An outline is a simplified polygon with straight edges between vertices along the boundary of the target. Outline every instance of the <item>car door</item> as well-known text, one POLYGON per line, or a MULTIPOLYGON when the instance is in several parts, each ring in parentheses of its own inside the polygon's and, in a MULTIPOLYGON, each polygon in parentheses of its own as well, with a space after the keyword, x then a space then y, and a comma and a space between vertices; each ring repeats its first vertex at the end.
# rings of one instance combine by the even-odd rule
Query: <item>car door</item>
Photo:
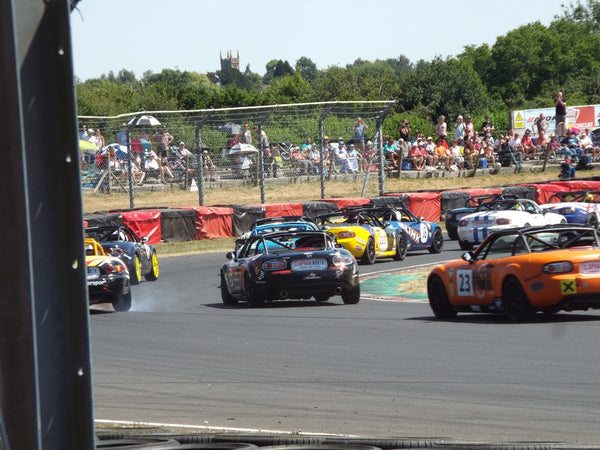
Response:
POLYGON ((456 268, 453 281, 455 285, 453 303, 465 305, 487 305, 493 303, 495 297, 500 295, 502 288, 499 284, 502 279, 494 274, 503 269, 510 261, 513 256, 526 252, 522 239, 518 233, 512 233, 492 237, 483 248, 473 255, 472 261, 462 264, 456 268))

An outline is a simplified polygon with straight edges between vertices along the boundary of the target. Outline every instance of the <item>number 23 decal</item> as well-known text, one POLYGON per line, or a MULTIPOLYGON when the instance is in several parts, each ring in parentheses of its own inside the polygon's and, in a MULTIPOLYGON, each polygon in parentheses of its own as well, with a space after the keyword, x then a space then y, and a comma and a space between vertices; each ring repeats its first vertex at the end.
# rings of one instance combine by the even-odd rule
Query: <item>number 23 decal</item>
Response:
POLYGON ((457 270, 456 274, 457 292, 457 296, 473 296, 473 276, 471 270, 457 270))

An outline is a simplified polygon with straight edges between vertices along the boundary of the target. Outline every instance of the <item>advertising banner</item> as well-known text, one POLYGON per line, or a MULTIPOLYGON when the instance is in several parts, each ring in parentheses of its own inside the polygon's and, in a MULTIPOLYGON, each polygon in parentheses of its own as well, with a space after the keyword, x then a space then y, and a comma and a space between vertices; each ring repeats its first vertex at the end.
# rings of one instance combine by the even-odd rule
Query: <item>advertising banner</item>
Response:
MULTIPOLYGON (((547 132, 549 134, 554 133, 556 128, 555 119, 555 107, 544 108, 521 110, 511 111, 511 122, 516 132, 522 135, 526 129, 530 129, 535 136, 537 136, 537 129, 535 125, 542 113, 549 125, 547 132)), ((587 128, 591 130, 600 127, 600 105, 586 105, 580 106, 567 107, 567 125, 570 129, 574 127, 583 130, 587 128)))

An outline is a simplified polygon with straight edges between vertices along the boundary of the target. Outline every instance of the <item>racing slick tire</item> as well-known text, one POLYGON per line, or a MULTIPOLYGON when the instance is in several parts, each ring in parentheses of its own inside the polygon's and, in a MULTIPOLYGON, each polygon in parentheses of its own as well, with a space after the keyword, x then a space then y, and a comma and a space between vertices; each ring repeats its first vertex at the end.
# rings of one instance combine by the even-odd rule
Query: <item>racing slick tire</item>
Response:
POLYGON ((245 280, 244 295, 247 303, 250 307, 255 308, 259 308, 264 307, 265 303, 264 298, 259 297, 255 291, 252 281, 249 276, 246 276, 245 280))
POLYGON ((159 266, 158 259, 157 255, 155 251, 153 251, 150 261, 151 265, 151 269, 149 273, 145 275, 145 279, 148 281, 155 281, 158 279, 159 275, 159 266))
POLYGON ((111 302, 114 310, 118 312, 126 312, 130 310, 132 305, 132 296, 129 279, 126 283, 123 290, 127 292, 121 292, 114 297, 111 302))
POLYGON ((467 241, 464 241, 459 239, 459 245, 462 250, 469 251, 473 249, 473 244, 467 241))
POLYGON ((502 303, 505 314, 514 322, 523 322, 531 319, 535 313, 535 310, 530 303, 518 279, 514 276, 509 276, 503 281, 502 294, 502 303))
POLYGON ((221 273, 221 283, 220 287, 222 303, 226 305, 235 305, 239 302, 237 300, 233 299, 231 295, 228 290, 225 280, 225 278, 223 273, 221 273))
POLYGON ((448 298, 447 292, 443 282, 438 276, 434 275, 428 279, 427 286, 427 290, 430 306, 436 318, 443 319, 450 319, 456 317, 457 313, 452 306, 448 298))
POLYGON ((365 250, 360 260, 363 264, 367 264, 371 265, 375 263, 376 258, 376 254, 375 245, 373 238, 369 237, 367 243, 365 247, 365 250))
POLYGON ((360 298, 360 286, 358 283, 356 286, 351 289, 344 290, 342 293, 342 299, 344 304, 356 304, 359 302, 360 298))
POLYGON ((141 262, 139 257, 136 253, 134 256, 133 266, 132 264, 132 270, 130 270, 130 281, 131 285, 139 285, 141 280, 142 275, 141 262))
POLYGON ((595 213, 590 213, 586 218, 585 224, 589 226, 596 227, 598 227, 598 219, 595 213))
POLYGON ((439 253, 442 251, 444 242, 443 236, 442 232, 440 228, 436 228, 433 234, 432 239, 432 243, 430 247, 429 248, 429 252, 433 254, 439 253))
POLYGON ((401 261, 405 259, 407 252, 408 244, 407 246, 407 241, 406 237, 404 233, 398 233, 397 235, 396 242, 397 240, 396 248, 396 252, 394 256, 394 260, 399 261, 401 261))

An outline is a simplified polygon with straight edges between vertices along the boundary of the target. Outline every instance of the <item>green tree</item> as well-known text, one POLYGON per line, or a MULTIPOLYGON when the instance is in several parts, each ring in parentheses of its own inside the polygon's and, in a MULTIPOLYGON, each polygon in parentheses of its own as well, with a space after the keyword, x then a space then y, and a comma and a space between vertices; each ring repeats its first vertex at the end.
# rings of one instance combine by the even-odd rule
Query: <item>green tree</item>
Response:
POLYGON ((305 80, 309 82, 313 82, 317 78, 318 74, 317 66, 310 58, 306 57, 300 57, 296 62, 295 68, 296 72, 300 72, 302 76, 305 80))

